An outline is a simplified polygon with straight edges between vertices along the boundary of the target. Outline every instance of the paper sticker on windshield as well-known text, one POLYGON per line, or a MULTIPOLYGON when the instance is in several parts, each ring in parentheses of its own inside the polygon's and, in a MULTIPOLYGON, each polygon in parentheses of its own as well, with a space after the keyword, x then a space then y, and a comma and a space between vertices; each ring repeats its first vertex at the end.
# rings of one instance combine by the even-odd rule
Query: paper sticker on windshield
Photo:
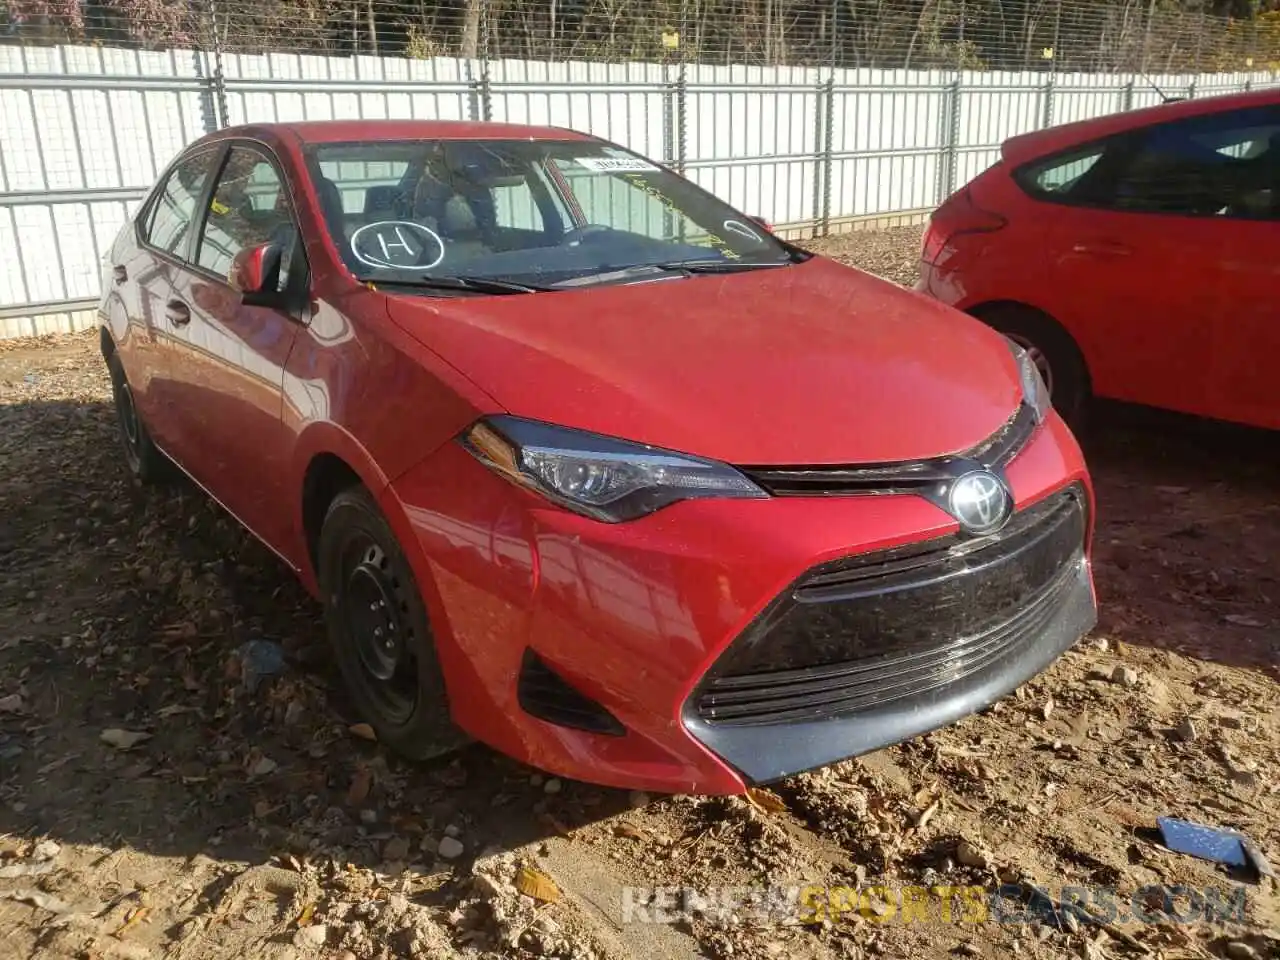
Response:
POLYGON ((381 221, 368 224, 353 232, 349 242, 354 257, 362 263, 377 268, 406 269, 430 269, 438 265, 445 256, 444 244, 438 234, 421 224, 405 221, 381 221))
POLYGON ((656 165, 637 157, 579 157, 574 159, 578 165, 590 170, 607 173, 628 172, 651 172, 659 169, 656 165))

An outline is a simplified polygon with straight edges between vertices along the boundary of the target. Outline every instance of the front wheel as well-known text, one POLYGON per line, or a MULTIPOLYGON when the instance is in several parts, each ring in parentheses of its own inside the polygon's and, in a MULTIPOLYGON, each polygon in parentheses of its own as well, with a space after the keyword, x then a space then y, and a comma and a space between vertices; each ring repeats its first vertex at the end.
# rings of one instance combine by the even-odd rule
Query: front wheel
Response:
POLYGON ((324 598, 326 620, 337 663, 358 711, 390 749, 410 760, 426 760, 464 745, 467 737, 451 722, 445 688, 426 609, 407 561, 391 529, 367 491, 358 487, 340 492, 328 508, 318 544, 318 575, 324 598))
POLYGON ((1073 427, 1081 426, 1091 393, 1086 365, 1080 350, 1070 335, 1052 318, 1031 308, 1014 305, 1000 305, 975 311, 976 317, 1006 336, 1025 350, 1039 371, 1048 389, 1055 409, 1073 427))

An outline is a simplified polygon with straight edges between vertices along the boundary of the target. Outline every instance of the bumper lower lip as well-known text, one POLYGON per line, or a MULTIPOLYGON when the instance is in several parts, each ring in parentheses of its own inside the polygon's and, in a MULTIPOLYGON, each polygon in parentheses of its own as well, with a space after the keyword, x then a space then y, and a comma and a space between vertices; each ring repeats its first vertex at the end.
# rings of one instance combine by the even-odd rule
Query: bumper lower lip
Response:
POLYGON ((690 735, 738 771, 749 784, 765 783, 886 747, 947 725, 996 701, 1046 668, 1096 624, 1097 614, 1088 561, 1081 556, 1067 573, 1065 588, 1048 626, 1000 659, 965 677, 930 690, 926 694, 894 700, 874 708, 832 719, 751 725, 711 723, 698 716, 692 697, 684 709, 684 724, 690 735))

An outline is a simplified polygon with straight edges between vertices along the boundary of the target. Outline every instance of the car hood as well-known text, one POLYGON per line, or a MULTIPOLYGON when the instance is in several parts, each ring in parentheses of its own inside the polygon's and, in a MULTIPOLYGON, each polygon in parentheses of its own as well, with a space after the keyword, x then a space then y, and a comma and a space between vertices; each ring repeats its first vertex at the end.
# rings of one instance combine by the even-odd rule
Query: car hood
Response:
POLYGON ((508 413, 743 465, 851 464, 906 460, 956 453, 979 444, 1009 420, 1022 396, 1014 359, 994 331, 919 294, 834 262, 815 257, 803 264, 748 272, 510 296, 425 297, 388 294, 391 320, 467 377, 508 413))

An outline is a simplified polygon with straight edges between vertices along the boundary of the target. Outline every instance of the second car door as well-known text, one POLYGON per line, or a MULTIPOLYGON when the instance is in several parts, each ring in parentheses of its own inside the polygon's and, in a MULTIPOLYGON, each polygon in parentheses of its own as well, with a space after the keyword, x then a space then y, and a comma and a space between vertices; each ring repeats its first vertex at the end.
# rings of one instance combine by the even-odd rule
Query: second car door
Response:
POLYGON ((1213 228, 1193 218, 1089 208, 1068 208, 1055 217, 1046 237, 1048 258, 1057 288, 1054 305, 1061 321, 1078 335, 1086 357, 1095 393, 1108 398, 1160 406, 1195 413, 1204 412, 1208 372, 1205 360, 1218 307, 1220 278, 1211 255, 1213 228))
POLYGON ((199 229, 191 265, 175 274, 174 298, 192 317, 183 330, 172 391, 191 441, 183 445, 196 451, 183 466, 218 500, 269 545, 280 552, 289 541, 294 520, 284 486, 292 451, 291 437, 282 421, 284 368, 304 318, 282 308, 244 304, 244 296, 227 281, 234 257, 243 251, 268 242, 280 244, 284 257, 279 288, 295 289, 308 280, 290 195, 279 167, 262 147, 237 143, 230 148, 199 229))

